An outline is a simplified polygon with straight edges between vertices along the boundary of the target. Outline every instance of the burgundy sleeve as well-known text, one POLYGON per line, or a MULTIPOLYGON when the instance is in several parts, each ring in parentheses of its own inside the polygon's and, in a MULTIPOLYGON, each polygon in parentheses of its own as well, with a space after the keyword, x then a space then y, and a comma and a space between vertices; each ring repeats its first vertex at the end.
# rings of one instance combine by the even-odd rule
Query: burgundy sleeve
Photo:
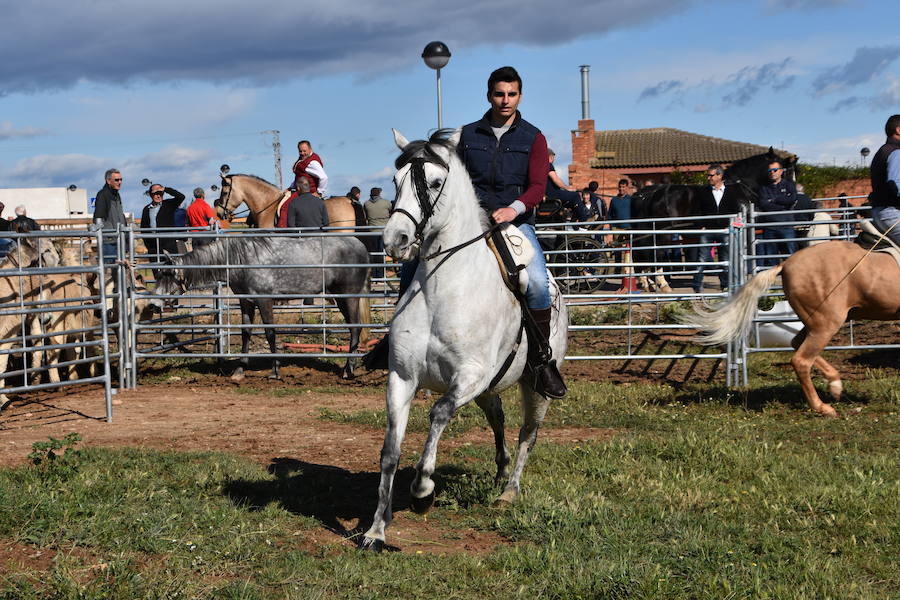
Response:
POLYGON ((523 203, 527 209, 531 209, 540 204, 543 199, 546 188, 549 171, 549 152, 545 137, 539 131, 533 142, 529 158, 527 187, 524 192, 517 200, 523 203))

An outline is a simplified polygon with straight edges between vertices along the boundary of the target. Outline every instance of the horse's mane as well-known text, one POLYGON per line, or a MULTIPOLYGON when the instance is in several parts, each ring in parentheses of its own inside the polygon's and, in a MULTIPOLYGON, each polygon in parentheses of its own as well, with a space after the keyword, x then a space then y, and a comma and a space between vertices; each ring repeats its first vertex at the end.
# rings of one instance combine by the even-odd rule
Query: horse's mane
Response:
POLYGON ((181 265, 197 266, 220 265, 204 269, 185 269, 184 279, 188 286, 195 286, 210 285, 221 279, 222 265, 229 264, 236 264, 241 265, 258 263, 260 256, 275 253, 271 240, 264 238, 237 236, 230 236, 223 239, 218 239, 209 244, 200 247, 182 256, 181 265))
POLYGON ((409 142, 403 149, 400 156, 395 161, 395 168, 398 170, 410 162, 412 158, 421 155, 430 162, 434 162, 445 168, 450 168, 447 163, 434 149, 434 147, 442 147, 452 154, 456 152, 456 146, 449 140, 455 130, 453 129, 446 128, 435 131, 428 140, 417 140, 409 142))
POLYGON ((279 187, 274 184, 263 178, 255 175, 249 174, 235 174, 230 177, 244 177, 248 178, 253 179, 266 184, 273 187, 279 187))
MULTIPOLYGON (((395 161, 395 168, 399 170, 414 158, 420 156, 424 158, 429 162, 433 162, 449 170, 450 166, 446 160, 442 158, 435 148, 442 148, 448 151, 451 163, 456 153, 456 146, 450 139, 456 130, 448 128, 442 128, 433 133, 428 140, 417 140, 409 142, 402 150, 401 154, 395 161)), ((479 223, 482 231, 487 231, 490 226, 490 222, 487 213, 480 209, 477 213, 479 217, 479 223)), ((471 190, 472 186, 466 169, 462 167, 459 172, 465 175, 468 186, 471 190)), ((477 199, 477 195, 472 188, 473 196, 477 199)))

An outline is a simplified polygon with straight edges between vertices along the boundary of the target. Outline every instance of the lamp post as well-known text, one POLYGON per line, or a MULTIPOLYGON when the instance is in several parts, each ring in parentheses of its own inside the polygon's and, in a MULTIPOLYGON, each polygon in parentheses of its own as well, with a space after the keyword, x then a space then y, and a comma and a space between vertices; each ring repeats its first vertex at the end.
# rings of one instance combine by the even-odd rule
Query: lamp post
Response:
POLYGON ((436 70, 438 129, 442 128, 442 102, 441 79, 441 70, 449 61, 451 54, 448 48, 443 42, 437 41, 433 41, 426 46, 422 53, 422 57, 425 63, 428 67, 436 70))
POLYGON ((865 162, 867 157, 870 153, 870 149, 868 147, 864 147, 860 149, 861 161, 861 166, 865 167, 865 162))

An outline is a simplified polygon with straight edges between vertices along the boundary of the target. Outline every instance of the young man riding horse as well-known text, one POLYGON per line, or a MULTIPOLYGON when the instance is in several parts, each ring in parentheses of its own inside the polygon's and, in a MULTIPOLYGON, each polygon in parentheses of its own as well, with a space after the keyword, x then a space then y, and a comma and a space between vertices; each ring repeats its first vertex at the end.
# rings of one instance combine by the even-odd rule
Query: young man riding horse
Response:
MULTIPOLYGON (((546 139, 536 127, 523 119, 517 108, 521 100, 522 80, 513 67, 503 67, 494 71, 488 79, 487 96, 490 108, 481 119, 463 127, 457 151, 469 174, 481 205, 496 223, 512 222, 528 237, 536 250, 534 258, 527 268, 528 282, 526 297, 529 311, 536 325, 538 339, 532 340, 529 364, 540 392, 550 397, 560 398, 567 392, 565 384, 551 355, 548 342, 550 332, 551 306, 546 264, 534 228, 536 207, 542 199, 548 175, 549 157, 546 139)), ((388 343, 387 335, 365 358, 366 368, 386 368, 388 343)), ((401 274, 400 297, 405 292, 417 268, 417 260, 404 264, 401 274)))
POLYGON ((900 114, 895 114, 888 119, 885 125, 885 130, 887 137, 885 144, 877 151, 872 161, 870 168, 872 191, 869 197, 869 201, 872 206, 872 218, 880 230, 890 232, 886 235, 895 243, 900 245, 900 178, 900 119, 900 114))

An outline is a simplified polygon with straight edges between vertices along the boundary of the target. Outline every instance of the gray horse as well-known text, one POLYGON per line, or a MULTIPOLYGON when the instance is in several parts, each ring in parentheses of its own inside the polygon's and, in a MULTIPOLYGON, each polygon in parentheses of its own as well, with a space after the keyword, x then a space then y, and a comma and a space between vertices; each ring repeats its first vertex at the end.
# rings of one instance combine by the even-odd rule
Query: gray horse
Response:
MULTIPOLYGON (((220 239, 179 257, 167 256, 166 262, 176 268, 160 269, 155 294, 170 296, 181 294, 187 289, 212 285, 217 281, 226 281, 235 294, 259 295, 259 297, 239 299, 242 316, 242 354, 247 355, 255 310, 258 306, 262 322, 273 325, 273 298, 264 296, 270 294, 291 294, 302 295, 324 293, 339 295, 334 299, 346 322, 367 324, 371 322, 368 299, 359 296, 368 292, 368 253, 364 245, 356 238, 332 237, 292 237, 254 238, 235 235, 220 239), (275 268, 241 268, 247 265, 257 265, 275 268), (278 265, 317 265, 313 267, 291 267, 278 265), (239 266, 226 269, 225 265, 239 266)), ((356 352, 363 331, 357 327, 350 327, 349 353, 356 352)), ((349 356, 341 374, 345 378, 353 378, 356 359, 349 356)), ((236 380, 241 379, 250 359, 244 355, 232 376, 236 380)), ((272 355, 276 352, 274 328, 266 328, 265 333, 272 355)), ((280 362, 274 357, 271 378, 277 378, 280 362)))

